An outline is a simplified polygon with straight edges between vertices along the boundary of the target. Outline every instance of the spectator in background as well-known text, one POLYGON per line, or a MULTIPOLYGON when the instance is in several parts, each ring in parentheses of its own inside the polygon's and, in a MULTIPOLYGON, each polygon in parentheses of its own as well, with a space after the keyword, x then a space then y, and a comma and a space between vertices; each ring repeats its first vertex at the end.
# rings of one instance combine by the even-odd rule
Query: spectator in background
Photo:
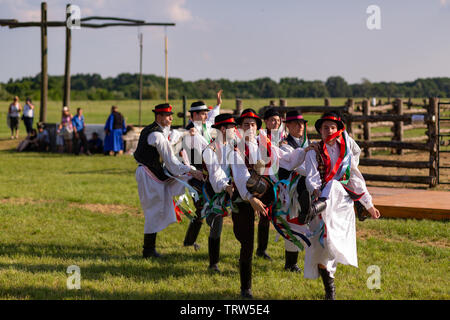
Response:
POLYGON ((124 145, 122 135, 126 133, 126 127, 124 118, 120 112, 118 112, 118 106, 112 106, 111 113, 106 122, 104 127, 105 133, 104 146, 104 150, 105 154, 109 153, 109 155, 123 154, 124 145))
POLYGON ((19 97, 15 96, 13 101, 14 102, 10 104, 8 111, 8 120, 9 126, 11 130, 11 139, 18 139, 19 135, 19 119, 20 113, 22 110, 21 106, 19 102, 19 97), (14 133, 15 130, 15 135, 14 133))
POLYGON ((48 131, 44 129, 44 124, 41 122, 39 122, 37 126, 38 130, 37 136, 38 150, 39 151, 43 152, 47 152, 49 149, 50 144, 50 140, 48 131))
POLYGON ((79 155, 81 147, 83 147, 83 152, 87 155, 91 155, 90 150, 89 152, 87 140, 84 130, 85 128, 83 110, 82 108, 77 108, 77 114, 72 118, 72 122, 74 134, 74 139, 75 155, 79 155))
POLYGON ((25 127, 27 132, 27 135, 31 135, 30 134, 33 129, 34 111, 35 107, 32 103, 32 101, 30 98, 26 98, 26 103, 23 108, 23 114, 22 119, 24 122, 25 127))
POLYGON ((96 132, 95 131, 92 135, 92 140, 91 138, 88 142, 89 150, 92 154, 100 153, 103 153, 103 143, 96 132))
MULTIPOLYGON (((72 153, 72 149, 73 127, 72 120, 73 116, 70 113, 69 108, 67 106, 63 107, 63 108, 61 121, 57 130, 57 133, 62 135, 62 136, 64 140, 64 145, 66 146, 66 150, 68 153, 72 153)), ((61 148, 60 144, 58 148, 61 148)))
POLYGON ((38 149, 37 132, 35 129, 32 129, 29 135, 22 141, 20 143, 17 148, 18 153, 19 152, 26 151, 35 151, 38 149))

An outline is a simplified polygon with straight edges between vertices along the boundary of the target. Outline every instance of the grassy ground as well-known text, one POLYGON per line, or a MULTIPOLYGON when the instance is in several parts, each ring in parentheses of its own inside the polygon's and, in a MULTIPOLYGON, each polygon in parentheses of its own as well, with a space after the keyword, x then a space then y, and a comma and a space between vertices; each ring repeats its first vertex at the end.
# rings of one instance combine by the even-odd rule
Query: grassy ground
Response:
MULTIPOLYGON (((76 156, 55 154, 17 153, 11 150, 17 146, 18 140, 10 140, 5 121, 6 101, 0 113, 0 181, 0 299, 238 299, 239 287, 238 259, 239 245, 232 232, 231 218, 226 218, 222 237, 220 269, 224 272, 220 275, 208 274, 207 240, 209 229, 205 224, 199 236, 200 252, 181 246, 189 220, 170 226, 158 235, 158 248, 166 257, 160 260, 145 260, 141 259, 144 219, 140 208, 134 173, 136 166, 132 157, 76 156), (81 271, 81 290, 68 290, 66 284, 68 276, 66 270, 71 265, 78 265, 81 271)), ((449 299, 450 233, 448 222, 382 219, 378 221, 357 222, 359 268, 339 265, 336 282, 338 299, 449 299), (367 268, 372 265, 380 266, 381 273, 381 289, 370 290, 366 285, 368 277, 367 268)), ((307 280, 298 275, 283 271, 284 259, 284 246, 282 242, 274 242, 276 232, 271 230, 268 252, 275 259, 271 262, 259 259, 254 260, 253 292, 257 299, 322 299, 323 289, 320 280, 307 280)), ((100 102, 73 102, 73 107, 83 107, 89 123, 103 123, 114 101, 100 102)), ((138 101, 122 101, 117 103, 130 124, 138 122, 138 101)), ((143 124, 153 121, 152 107, 160 101, 146 101, 143 105, 143 124)), ((59 121, 60 103, 49 102, 48 122, 59 121)), ((324 100, 289 99, 288 105, 322 105, 324 100)), ((244 101, 244 107, 259 108, 269 103, 265 100, 244 101)), ((224 100, 223 108, 234 109, 234 100, 224 100)), ((343 100, 332 99, 333 106, 343 104, 343 100)), ((174 105, 181 111, 181 101, 175 101, 174 105)), ((303 265, 301 252, 299 265, 303 265)), ((308 115, 312 121, 316 115, 308 115)), ((182 124, 178 118, 174 124, 182 124)))
MULTIPOLYGON (((191 248, 182 247, 182 243, 188 222, 186 218, 179 224, 173 224, 158 235, 158 248, 166 257, 160 260, 143 260, 141 256, 144 219, 140 209, 134 173, 135 163, 130 156, 116 157, 95 156, 91 157, 52 154, 18 153, 7 150, 0 150, 0 299, 238 299, 239 287, 238 259, 239 245, 232 232, 231 219, 226 217, 221 248, 221 275, 210 275, 207 270, 207 240, 209 228, 204 225, 199 236, 200 250, 196 252, 191 248), (67 290, 66 283, 68 275, 65 270, 71 265, 78 265, 81 271, 81 290, 67 290)), ((336 277, 338 299, 450 299, 448 278, 450 251, 449 226, 447 222, 383 219, 357 223, 359 268, 339 265, 336 277), (370 275, 366 272, 369 265, 378 265, 381 271, 381 289, 369 290, 365 284, 370 275)), ((271 262, 255 258, 253 288, 256 299, 321 299, 323 289, 320 280, 307 280, 298 275, 283 271, 284 259, 284 247, 282 242, 274 242, 275 233, 271 230, 268 252, 275 259, 271 262)), ((3 149, 8 149, 9 141, 2 141, 3 149)), ((300 267, 304 266, 300 253, 300 267)))

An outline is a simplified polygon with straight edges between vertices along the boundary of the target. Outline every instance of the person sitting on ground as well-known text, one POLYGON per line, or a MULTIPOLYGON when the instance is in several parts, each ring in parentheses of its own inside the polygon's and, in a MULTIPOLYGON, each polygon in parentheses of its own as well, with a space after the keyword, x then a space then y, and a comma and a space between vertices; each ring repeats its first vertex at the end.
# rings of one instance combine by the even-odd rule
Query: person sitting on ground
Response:
POLYGON ((89 151, 93 154, 99 153, 99 154, 103 153, 103 142, 99 137, 96 131, 92 134, 92 138, 88 141, 88 145, 89 151))
POLYGON ((37 126, 38 130, 37 136, 38 150, 38 151, 43 152, 47 152, 49 149, 50 144, 50 140, 48 131, 44 128, 44 124, 41 122, 39 122, 37 126))
POLYGON ((35 129, 32 129, 32 130, 29 136, 28 136, 18 145, 17 150, 18 152, 29 151, 35 151, 38 149, 37 132, 35 129))

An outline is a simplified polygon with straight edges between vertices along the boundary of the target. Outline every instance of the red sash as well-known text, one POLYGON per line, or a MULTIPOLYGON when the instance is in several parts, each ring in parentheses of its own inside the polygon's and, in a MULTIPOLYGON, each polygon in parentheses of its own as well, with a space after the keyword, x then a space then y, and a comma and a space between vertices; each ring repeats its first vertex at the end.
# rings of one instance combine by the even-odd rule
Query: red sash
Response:
POLYGON ((321 152, 324 160, 325 170, 326 173, 324 182, 325 184, 330 181, 334 177, 338 170, 345 156, 345 142, 342 133, 345 129, 344 128, 329 136, 323 144, 321 152), (340 144, 340 153, 338 158, 333 168, 331 168, 331 160, 328 152, 326 147, 326 143, 335 138, 337 138, 340 144))

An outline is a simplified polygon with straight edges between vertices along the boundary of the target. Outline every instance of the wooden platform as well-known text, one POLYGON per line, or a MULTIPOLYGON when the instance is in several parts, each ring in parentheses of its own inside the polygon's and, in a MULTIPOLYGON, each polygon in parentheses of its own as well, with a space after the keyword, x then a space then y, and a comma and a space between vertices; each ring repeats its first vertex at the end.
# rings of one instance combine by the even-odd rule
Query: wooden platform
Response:
POLYGON ((375 207, 380 210, 382 217, 391 218, 411 218, 420 219, 443 220, 450 219, 450 192, 442 191, 434 191, 410 189, 375 187, 367 187, 372 196, 375 207))

